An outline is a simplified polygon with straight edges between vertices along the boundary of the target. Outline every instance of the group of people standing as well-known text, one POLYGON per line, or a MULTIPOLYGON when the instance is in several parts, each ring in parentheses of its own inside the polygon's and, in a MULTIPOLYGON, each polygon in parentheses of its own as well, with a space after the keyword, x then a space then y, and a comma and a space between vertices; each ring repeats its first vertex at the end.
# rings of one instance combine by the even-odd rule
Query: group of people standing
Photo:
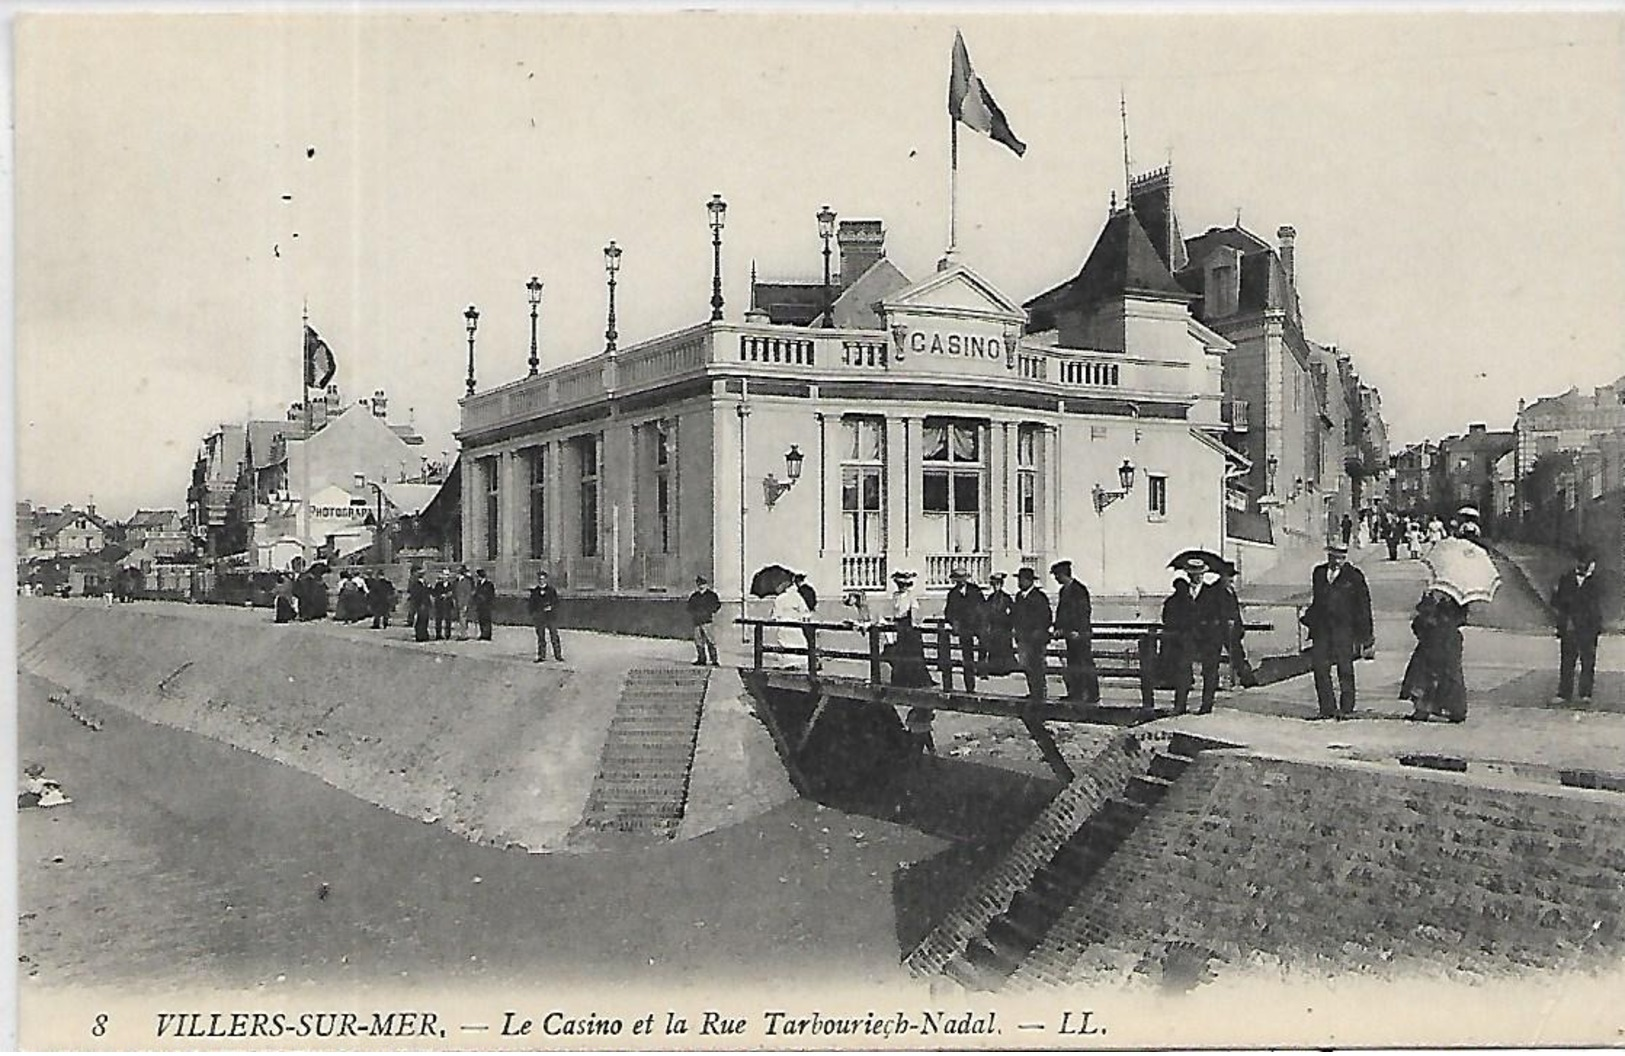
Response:
POLYGON ((492 640, 493 614, 496 594, 495 585, 481 568, 471 573, 465 564, 454 571, 446 568, 431 580, 421 569, 412 569, 407 586, 407 622, 413 629, 416 641, 451 640, 454 626, 458 640, 468 640, 471 623, 477 630, 477 640, 492 640))
POLYGON ((1215 563, 1191 556, 1184 561, 1161 610, 1161 637, 1156 663, 1159 684, 1167 684, 1174 692, 1174 713, 1186 714, 1196 667, 1201 670, 1202 686, 1198 715, 1210 713, 1214 705, 1220 662, 1227 655, 1238 686, 1248 687, 1258 682, 1245 653, 1243 616, 1234 584, 1237 568, 1228 562, 1215 563))

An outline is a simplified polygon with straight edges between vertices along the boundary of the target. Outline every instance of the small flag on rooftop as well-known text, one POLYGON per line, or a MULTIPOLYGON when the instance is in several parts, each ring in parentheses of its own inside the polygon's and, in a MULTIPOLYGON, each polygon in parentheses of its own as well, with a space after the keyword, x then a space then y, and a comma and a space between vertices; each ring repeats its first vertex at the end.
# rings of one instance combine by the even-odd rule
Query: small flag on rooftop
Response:
POLYGON ((966 46, 961 35, 956 30, 948 99, 948 106, 951 117, 1005 145, 1018 156, 1024 155, 1027 146, 1014 135, 1004 114, 972 67, 966 46))
POLYGON ((304 328, 304 372, 306 389, 315 388, 325 389, 336 372, 336 359, 327 344, 307 323, 304 328))

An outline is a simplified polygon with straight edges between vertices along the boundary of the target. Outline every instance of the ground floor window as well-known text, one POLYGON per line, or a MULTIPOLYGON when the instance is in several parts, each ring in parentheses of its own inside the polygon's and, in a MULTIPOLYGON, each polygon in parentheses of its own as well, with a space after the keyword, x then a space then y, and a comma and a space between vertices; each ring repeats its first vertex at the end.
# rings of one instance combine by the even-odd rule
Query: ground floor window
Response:
POLYGON ((1147 483, 1147 507, 1148 517, 1152 519, 1164 519, 1167 514, 1167 475, 1155 474, 1148 474, 1146 479, 1147 483))

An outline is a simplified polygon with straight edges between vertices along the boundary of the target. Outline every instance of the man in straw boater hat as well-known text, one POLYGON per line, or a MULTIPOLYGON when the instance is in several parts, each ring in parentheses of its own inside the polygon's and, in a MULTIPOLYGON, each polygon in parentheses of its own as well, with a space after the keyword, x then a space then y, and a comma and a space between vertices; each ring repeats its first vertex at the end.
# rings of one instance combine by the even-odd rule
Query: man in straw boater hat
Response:
POLYGON ((977 661, 977 641, 983 632, 984 607, 985 598, 979 586, 973 582, 965 568, 957 566, 949 572, 952 583, 945 600, 944 618, 951 628, 957 643, 963 668, 963 680, 966 692, 974 692, 977 661))
POLYGON ((1311 662, 1314 676, 1320 719, 1339 719, 1353 715, 1356 703, 1354 661, 1373 643, 1373 621, 1369 591, 1363 572, 1347 562, 1348 545, 1334 539, 1326 545, 1327 561, 1314 568, 1312 575, 1312 601, 1300 619, 1311 639, 1311 662), (1335 666, 1338 677, 1338 689, 1334 697, 1330 674, 1335 666))

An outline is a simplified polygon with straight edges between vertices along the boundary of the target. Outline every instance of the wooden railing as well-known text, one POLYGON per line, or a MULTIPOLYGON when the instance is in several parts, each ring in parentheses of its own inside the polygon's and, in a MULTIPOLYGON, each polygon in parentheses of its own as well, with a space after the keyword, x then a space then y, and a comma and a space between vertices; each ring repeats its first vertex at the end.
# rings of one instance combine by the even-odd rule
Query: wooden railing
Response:
MULTIPOLYGON (((884 665, 890 662, 886 652, 886 638, 898 631, 895 624, 883 621, 868 624, 740 618, 735 623, 752 629, 752 670, 761 671, 768 656, 804 657, 807 677, 816 683, 823 675, 826 662, 833 660, 863 660, 870 685, 886 685, 884 665), (800 629, 805 637, 805 646, 769 643, 766 632, 770 629, 800 629), (820 644, 838 633, 862 635, 867 648, 860 650, 820 644)), ((1148 621, 1100 621, 1092 626, 1093 675, 1103 682, 1136 686, 1141 709, 1153 709, 1156 689, 1158 645, 1167 636, 1160 623, 1148 621)), ((954 674, 966 670, 957 638, 946 620, 928 619, 920 622, 924 663, 935 673, 943 693, 953 693, 954 674)), ((1045 647, 1044 676, 1068 674, 1064 640, 1054 639, 1045 647)), ((1274 630, 1272 623, 1243 624, 1244 631, 1274 630)), ((986 677, 979 669, 975 676, 986 677)))

